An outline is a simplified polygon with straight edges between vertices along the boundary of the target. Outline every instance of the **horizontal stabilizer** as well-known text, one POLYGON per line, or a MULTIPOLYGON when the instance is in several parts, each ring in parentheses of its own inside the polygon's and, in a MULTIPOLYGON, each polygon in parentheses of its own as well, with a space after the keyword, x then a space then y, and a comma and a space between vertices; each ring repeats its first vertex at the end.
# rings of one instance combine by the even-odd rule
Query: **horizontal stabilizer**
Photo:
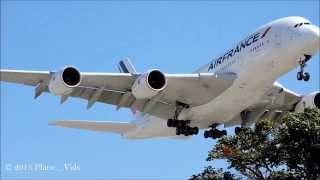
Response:
POLYGON ((64 127, 69 128, 83 129, 87 130, 105 132, 110 132, 114 133, 121 134, 125 133, 135 128, 135 125, 131 123, 127 122, 114 122, 94 121, 80 121, 72 120, 74 121, 68 120, 69 121, 62 120, 58 120, 60 121, 54 121, 49 123, 49 125, 64 127))

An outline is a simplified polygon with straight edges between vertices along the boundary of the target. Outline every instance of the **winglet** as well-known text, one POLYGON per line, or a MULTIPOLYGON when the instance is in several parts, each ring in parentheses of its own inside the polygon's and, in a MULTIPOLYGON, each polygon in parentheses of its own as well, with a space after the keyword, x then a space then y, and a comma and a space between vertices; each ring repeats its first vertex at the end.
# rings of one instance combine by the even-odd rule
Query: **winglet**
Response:
POLYGON ((135 68, 131 62, 128 58, 125 59, 120 61, 118 67, 120 72, 123 73, 137 74, 137 72, 135 68))

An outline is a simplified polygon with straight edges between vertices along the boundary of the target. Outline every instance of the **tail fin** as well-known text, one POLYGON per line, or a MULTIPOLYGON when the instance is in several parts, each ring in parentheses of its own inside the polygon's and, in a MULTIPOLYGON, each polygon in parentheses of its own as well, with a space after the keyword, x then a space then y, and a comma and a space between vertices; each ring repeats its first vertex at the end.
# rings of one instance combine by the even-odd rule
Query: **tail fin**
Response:
POLYGON ((125 59, 120 61, 118 67, 120 72, 123 73, 137 74, 137 72, 135 68, 131 62, 128 58, 125 59))

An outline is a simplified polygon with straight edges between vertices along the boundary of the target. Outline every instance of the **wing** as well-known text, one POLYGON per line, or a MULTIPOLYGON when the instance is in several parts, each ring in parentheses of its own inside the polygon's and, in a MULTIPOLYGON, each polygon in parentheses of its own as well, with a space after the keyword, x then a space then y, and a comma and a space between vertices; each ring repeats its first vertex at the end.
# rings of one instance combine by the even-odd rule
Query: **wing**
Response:
POLYGON ((50 123, 49 125, 64 127, 69 128, 83 129, 87 130, 105 132, 110 132, 119 134, 123 134, 135 128, 135 125, 131 123, 127 122, 108 122, 80 121, 67 121, 61 120, 59 121, 55 121, 50 123))
POLYGON ((245 110, 231 121, 225 124, 226 127, 236 125, 244 124, 249 125, 261 119, 269 118, 270 119, 277 120, 282 117, 284 113, 290 111, 294 111, 295 105, 301 100, 302 96, 294 92, 287 89, 277 82, 275 82, 271 89, 264 94, 261 98, 259 102, 251 106, 245 110))
MULTIPOLYGON (((61 102, 63 102, 70 96, 84 99, 88 101, 88 108, 92 106, 95 102, 100 102, 115 105, 117 108, 124 107, 132 108, 141 112, 148 113, 152 115, 166 119, 173 117, 177 101, 183 103, 187 104, 191 107, 203 104, 211 100, 219 95, 225 90, 230 87, 237 75, 231 73, 227 74, 197 73, 199 74, 165 74, 167 81, 167 88, 162 92, 160 96, 153 99, 135 99, 131 92, 131 87, 139 74, 121 73, 95 73, 81 72, 81 84, 77 87, 73 88, 73 92, 66 96, 61 97, 61 102)), ((6 70, 0 70, 0 77, 1 81, 28 85, 37 87, 35 91, 35 97, 37 97, 43 92, 49 92, 47 87, 54 72, 44 71, 28 71, 6 70)))
POLYGON ((284 87, 284 86, 277 82, 275 82, 270 90, 262 97, 260 102, 254 106, 265 106, 270 109, 274 109, 280 111, 290 111, 294 110, 296 104, 301 100, 302 96, 284 87))

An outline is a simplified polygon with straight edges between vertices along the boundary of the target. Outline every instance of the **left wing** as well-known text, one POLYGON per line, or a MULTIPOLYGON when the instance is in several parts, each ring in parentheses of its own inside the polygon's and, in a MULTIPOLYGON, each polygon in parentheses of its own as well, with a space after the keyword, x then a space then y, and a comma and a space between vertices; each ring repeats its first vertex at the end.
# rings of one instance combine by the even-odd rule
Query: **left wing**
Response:
MULTIPOLYGON (((225 90, 230 87, 236 77, 236 74, 215 74, 209 73, 187 74, 164 74, 167 81, 167 87, 157 96, 153 98, 141 99, 136 99, 131 92, 132 85, 141 74, 119 73, 95 73, 81 72, 81 83, 76 87, 72 88, 72 92, 61 97, 61 102, 63 102, 69 97, 76 97, 88 100, 88 109, 96 102, 101 102, 114 105, 118 108, 123 107, 127 107, 159 117, 166 119, 172 118, 176 107, 176 102, 179 102, 187 104, 191 107, 203 104, 211 100, 219 95, 225 90)), ((49 92, 48 87, 56 72, 40 71, 0 70, 0 81, 36 86, 35 97, 37 97, 43 92, 49 92)))

